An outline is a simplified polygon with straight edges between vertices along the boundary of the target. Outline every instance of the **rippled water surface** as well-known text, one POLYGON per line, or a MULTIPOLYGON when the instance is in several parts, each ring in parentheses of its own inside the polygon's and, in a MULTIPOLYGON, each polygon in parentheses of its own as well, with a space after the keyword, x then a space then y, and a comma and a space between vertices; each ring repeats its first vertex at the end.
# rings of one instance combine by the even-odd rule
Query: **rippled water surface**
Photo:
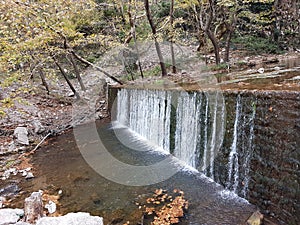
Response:
MULTIPOLYGON (((73 211, 87 211, 94 215, 104 216, 105 224, 124 224, 127 220, 132 224, 139 224, 141 220, 142 214, 135 203, 142 202, 153 193, 154 189, 161 188, 171 191, 176 188, 183 190, 186 198, 190 204, 187 216, 180 224, 243 224, 256 208, 244 200, 226 191, 220 186, 205 177, 199 173, 193 172, 189 172, 182 170, 170 178, 162 182, 146 186, 127 186, 110 181, 97 174, 84 160, 77 146, 72 131, 68 133, 50 140, 48 145, 38 150, 32 161, 36 171, 37 177, 22 184, 22 188, 29 193, 41 189, 56 192, 61 189, 63 193, 60 203, 60 212, 63 214, 73 211)), ((118 128, 118 134, 125 136, 127 141, 133 143, 136 147, 140 146, 144 151, 132 150, 121 143, 115 135, 115 131, 109 123, 98 124, 99 139, 114 157, 123 162, 133 165, 148 165, 164 159, 166 155, 153 152, 153 148, 133 137, 127 129, 122 128, 118 128)), ((86 135, 87 145, 91 144, 95 146, 95 142, 89 139, 89 125, 81 127, 82 135, 86 135)), ((101 152, 106 150, 99 147, 98 152, 100 158, 101 152)))

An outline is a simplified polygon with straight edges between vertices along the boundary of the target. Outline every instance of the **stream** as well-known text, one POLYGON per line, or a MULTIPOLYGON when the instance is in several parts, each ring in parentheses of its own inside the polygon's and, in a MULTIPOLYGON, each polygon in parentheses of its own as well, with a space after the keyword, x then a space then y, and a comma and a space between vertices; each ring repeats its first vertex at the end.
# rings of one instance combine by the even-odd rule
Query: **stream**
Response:
MULTIPOLYGON (((94 171, 86 162, 78 149, 72 131, 68 133, 50 140, 47 146, 43 147, 37 151, 31 162, 36 170, 37 178, 22 183, 22 190, 29 195, 31 191, 44 190, 51 190, 55 192, 62 190, 63 194, 60 200, 60 213, 65 214, 69 212, 84 211, 96 215, 103 216, 105 224, 124 224, 127 220, 132 224, 138 224, 141 220, 141 212, 135 203, 145 201, 146 197, 150 197, 154 190, 160 188, 168 190, 170 192, 176 188, 184 191, 186 199, 188 200, 190 205, 186 218, 182 220, 181 224, 243 224, 251 214, 255 211, 256 207, 231 192, 227 191, 222 187, 200 173, 190 169, 183 165, 176 174, 168 179, 156 184, 141 186, 129 186, 116 183, 104 178, 94 171)), ((95 142, 89 139, 89 124, 80 128, 82 132, 86 134, 87 141, 90 145, 91 149, 96 148, 96 152, 91 153, 91 157, 95 157, 96 154, 100 155, 108 149, 112 155, 122 161, 132 165, 148 165, 164 159, 169 156, 160 152, 155 149, 144 140, 137 139, 135 135, 131 131, 126 128, 113 128, 111 123, 102 122, 97 125, 99 136, 105 149, 95 147, 95 142), (116 131, 119 136, 125 135, 128 141, 137 147, 143 148, 143 151, 137 151, 129 148, 122 144, 116 136, 116 131)), ((169 168, 179 162, 174 158, 170 160, 169 168)), ((22 208, 22 200, 14 206, 22 208)))

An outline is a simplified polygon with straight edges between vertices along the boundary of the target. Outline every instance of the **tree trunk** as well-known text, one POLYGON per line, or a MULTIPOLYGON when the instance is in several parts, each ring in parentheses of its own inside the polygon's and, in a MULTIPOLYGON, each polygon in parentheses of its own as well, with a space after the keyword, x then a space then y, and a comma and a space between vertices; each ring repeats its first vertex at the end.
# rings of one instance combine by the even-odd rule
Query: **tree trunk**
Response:
POLYGON ((164 60, 159 43, 158 43, 156 35, 156 28, 153 22, 152 16, 150 11, 149 2, 148 0, 144 0, 144 4, 147 18, 149 22, 152 32, 155 44, 156 50, 160 63, 161 70, 162 74, 162 76, 166 76, 167 74, 166 66, 165 65, 164 60))
POLYGON ((229 62, 229 61, 230 45, 232 36, 232 32, 230 30, 226 39, 225 54, 224 58, 224 62, 227 62, 225 63, 229 62))
POLYGON ((129 20, 131 28, 131 37, 133 37, 134 41, 134 45, 136 53, 137 53, 138 61, 138 65, 140 72, 141 77, 144 78, 143 72, 140 59, 140 55, 137 43, 136 35, 135 22, 136 18, 132 16, 131 9, 132 1, 130 0, 128 2, 128 12, 129 20))
POLYGON ((172 62, 172 73, 176 73, 177 72, 176 67, 175 55, 174 51, 173 40, 173 21, 174 5, 174 0, 171 0, 170 9, 170 14, 169 12, 170 19, 171 31, 170 46, 172 62))
POLYGON ((79 69, 76 63, 72 54, 68 55, 70 56, 70 60, 73 66, 75 73, 77 79, 80 85, 82 91, 86 91, 86 89, 83 83, 80 73, 79 69))
POLYGON ((209 30, 207 30, 205 31, 207 35, 211 41, 213 45, 214 49, 214 50, 216 61, 217 66, 219 63, 220 65, 220 60, 219 45, 217 40, 213 33, 209 30))
POLYGON ((38 70, 40 77, 42 81, 43 86, 45 87, 48 95, 49 95, 50 92, 49 87, 46 81, 45 76, 41 68, 38 68, 38 70))
POLYGON ((52 58, 54 61, 54 62, 59 69, 64 78, 68 84, 70 88, 74 94, 77 98, 78 99, 80 99, 80 97, 78 93, 68 78, 67 75, 63 69, 54 56, 52 56, 52 58))

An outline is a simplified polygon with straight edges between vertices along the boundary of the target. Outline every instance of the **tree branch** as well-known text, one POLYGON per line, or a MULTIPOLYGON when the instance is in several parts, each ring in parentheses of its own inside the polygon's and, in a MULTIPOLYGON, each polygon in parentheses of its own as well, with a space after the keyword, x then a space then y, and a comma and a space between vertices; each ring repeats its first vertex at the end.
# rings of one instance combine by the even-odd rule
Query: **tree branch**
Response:
POLYGON ((85 64, 91 66, 101 72, 105 74, 105 75, 121 85, 123 85, 123 83, 115 77, 110 74, 101 68, 102 67, 97 66, 94 64, 88 61, 77 54, 75 53, 73 49, 70 50, 70 51, 76 59, 85 64))

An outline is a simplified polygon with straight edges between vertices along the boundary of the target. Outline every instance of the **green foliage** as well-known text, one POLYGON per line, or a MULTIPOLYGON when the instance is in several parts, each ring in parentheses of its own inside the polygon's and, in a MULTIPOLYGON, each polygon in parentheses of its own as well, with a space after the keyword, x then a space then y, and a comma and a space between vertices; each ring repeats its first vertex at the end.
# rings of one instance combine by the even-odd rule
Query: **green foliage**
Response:
POLYGON ((228 68, 228 64, 225 63, 221 63, 217 65, 213 65, 209 67, 210 70, 215 71, 224 70, 228 68))
POLYGON ((6 113, 2 107, 0 107, 0 118, 4 118, 6 115, 6 113))
POLYGON ((14 106, 14 101, 11 97, 7 97, 1 100, 0 101, 2 103, 2 107, 5 108, 10 108, 14 106))
POLYGON ((271 53, 276 54, 282 53, 282 49, 275 43, 269 39, 265 38, 248 35, 244 36, 237 37, 233 39, 233 43, 239 44, 243 46, 245 49, 253 54, 262 54, 264 53, 273 54, 271 53))
POLYGON ((145 77, 160 76, 161 74, 161 70, 160 65, 159 67, 158 65, 148 70, 144 71, 144 75, 145 77))

